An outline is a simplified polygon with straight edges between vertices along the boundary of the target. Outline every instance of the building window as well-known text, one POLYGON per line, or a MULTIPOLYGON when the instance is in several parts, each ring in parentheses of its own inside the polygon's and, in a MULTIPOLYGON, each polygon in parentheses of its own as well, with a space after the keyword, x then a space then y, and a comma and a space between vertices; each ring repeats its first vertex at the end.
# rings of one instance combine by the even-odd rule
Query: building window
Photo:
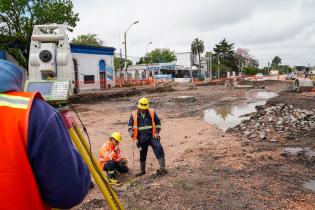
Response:
POLYGON ((95 76, 93 75, 84 75, 84 84, 94 84, 95 82, 95 76))

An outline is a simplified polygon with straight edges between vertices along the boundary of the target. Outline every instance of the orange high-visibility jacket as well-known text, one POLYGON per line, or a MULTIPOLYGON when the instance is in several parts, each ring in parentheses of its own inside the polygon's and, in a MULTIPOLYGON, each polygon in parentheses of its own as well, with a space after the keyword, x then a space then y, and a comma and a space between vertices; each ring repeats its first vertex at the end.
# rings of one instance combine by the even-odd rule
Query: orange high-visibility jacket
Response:
POLYGON ((41 97, 39 93, 29 93, 11 92, 9 93, 0 93, 0 209, 12 209, 35 210, 49 209, 43 201, 27 154, 28 132, 28 121, 30 112, 34 98, 41 97))
MULTIPOLYGON (((139 128, 138 123, 138 110, 136 110, 131 113, 133 118, 133 125, 132 129, 134 134, 133 139, 135 141, 137 140, 138 136, 138 132, 139 128)), ((153 136, 156 134, 156 130, 155 117, 154 119, 155 114, 153 113, 155 113, 154 109, 148 109, 150 115, 152 120, 152 134, 153 136)))
POLYGON ((110 140, 109 140, 104 143, 99 152, 98 160, 99 160, 100 167, 103 169, 105 164, 109 161, 112 160, 115 162, 117 162, 121 160, 121 152, 118 145, 117 150, 117 154, 115 151, 114 153, 115 147, 110 140))

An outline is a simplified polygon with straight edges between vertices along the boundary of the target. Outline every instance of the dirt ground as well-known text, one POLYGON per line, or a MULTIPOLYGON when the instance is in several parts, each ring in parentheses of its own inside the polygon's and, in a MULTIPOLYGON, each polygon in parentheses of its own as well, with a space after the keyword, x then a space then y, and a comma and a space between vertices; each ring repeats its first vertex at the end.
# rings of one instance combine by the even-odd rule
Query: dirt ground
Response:
MULTIPOLYGON (((130 173, 120 176, 124 186, 114 188, 125 209, 315 209, 315 193, 303 187, 305 182, 315 178, 315 169, 314 164, 308 164, 286 158, 280 155, 284 147, 291 146, 307 146, 315 150, 315 135, 310 135, 306 138, 296 139, 286 142, 273 143, 267 142, 254 142, 241 136, 236 132, 230 132, 226 133, 216 127, 204 121, 204 110, 221 106, 225 104, 238 104, 251 100, 251 95, 260 91, 280 92, 288 89, 291 84, 287 82, 262 81, 253 83, 254 88, 248 90, 222 86, 203 86, 173 85, 172 91, 164 92, 155 92, 151 94, 147 91, 140 91, 138 95, 113 98, 98 102, 93 100, 90 104, 77 104, 76 107, 88 130, 91 140, 93 152, 97 155, 98 150, 111 132, 118 131, 122 132, 123 140, 121 147, 123 153, 129 160, 130 173), (165 151, 168 174, 157 178, 153 176, 158 165, 151 148, 148 153, 147 166, 147 175, 136 179, 134 175, 139 169, 139 152, 128 135, 127 125, 131 111, 135 109, 137 100, 143 95, 150 99, 162 122, 161 141, 165 151), (195 101, 179 102, 173 98, 180 96, 193 96, 195 101)), ((311 110, 315 108, 315 99, 304 98, 299 94, 285 92, 272 99, 267 103, 291 103, 298 107, 311 110), (307 100, 307 106, 303 101, 303 100, 307 100)), ((96 185, 89 193, 83 203, 75 209, 108 209, 96 185)))

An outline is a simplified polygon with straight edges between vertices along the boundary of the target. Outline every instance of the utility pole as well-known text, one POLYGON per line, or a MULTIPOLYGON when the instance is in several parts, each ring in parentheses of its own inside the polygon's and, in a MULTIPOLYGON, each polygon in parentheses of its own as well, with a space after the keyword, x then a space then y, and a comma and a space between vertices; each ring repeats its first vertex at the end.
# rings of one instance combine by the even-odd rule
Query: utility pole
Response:
POLYGON ((212 79, 212 54, 210 54, 210 70, 209 77, 211 81, 212 79))
POLYGON ((120 71, 124 70, 123 69, 122 60, 122 50, 120 47, 120 59, 119 63, 120 71))
POLYGON ((128 31, 124 32, 124 40, 125 54, 125 69, 127 72, 127 43, 126 38, 127 32, 128 31))
POLYGON ((220 62, 219 58, 220 54, 218 54, 218 59, 217 57, 218 61, 218 67, 217 78, 221 77, 220 76, 220 62))
MULTIPOLYGON (((146 72, 146 80, 148 80, 149 76, 149 72, 148 61, 146 61, 146 69, 147 69, 146 72)), ((151 40, 146 46, 146 48, 144 58, 146 60, 147 50, 148 46, 153 43, 152 42, 151 40)))
POLYGON ((192 54, 190 51, 190 71, 191 83, 193 83, 193 79, 192 70, 192 62, 193 56, 192 58, 192 54))
POLYGON ((128 64, 127 57, 127 32, 130 30, 131 26, 136 24, 140 21, 136 21, 132 23, 124 33, 124 39, 125 53, 125 71, 127 74, 127 62, 128 64))

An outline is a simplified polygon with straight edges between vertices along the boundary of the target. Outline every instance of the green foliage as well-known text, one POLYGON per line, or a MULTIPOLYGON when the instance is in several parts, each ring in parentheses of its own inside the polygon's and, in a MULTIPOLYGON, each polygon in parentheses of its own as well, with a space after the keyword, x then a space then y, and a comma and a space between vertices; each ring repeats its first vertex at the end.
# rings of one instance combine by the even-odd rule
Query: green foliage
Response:
POLYGON ((220 63, 225 65, 230 70, 234 70, 238 69, 237 66, 237 60, 234 54, 234 43, 230 44, 227 42, 225 38, 217 44, 215 46, 213 49, 214 53, 214 58, 213 60, 217 63, 218 63, 218 59, 220 62, 220 63), (218 58, 219 56, 219 59, 218 58))
POLYGON ((280 57, 279 56, 275 56, 272 61, 272 64, 271 64, 274 69, 278 69, 279 67, 279 65, 282 61, 280 57))
POLYGON ((252 68, 248 67, 245 67, 243 71, 243 73, 250 75, 253 75, 257 74, 257 69, 252 68))
POLYGON ((21 50, 14 48, 8 48, 7 50, 10 55, 12 55, 21 66, 27 66, 27 65, 26 61, 27 62, 25 58, 21 52, 21 50))
POLYGON ((200 53, 201 55, 204 51, 204 41, 200 40, 197 38, 195 38, 192 43, 191 46, 191 50, 194 55, 198 55, 199 59, 199 69, 201 69, 201 64, 200 53))
POLYGON ((205 59, 208 60, 212 59, 214 55, 213 52, 209 52, 211 51, 207 52, 206 52, 204 56, 205 59))
POLYGON ((80 44, 96 46, 101 46, 105 43, 100 39, 99 39, 97 34, 93 34, 89 33, 90 34, 85 34, 77 36, 77 38, 73 38, 71 42, 75 44, 80 44))
POLYGON ((137 64, 154 63, 164 63, 171 62, 176 60, 176 57, 175 52, 170 50, 171 49, 165 48, 157 48, 152 51, 148 53, 147 53, 145 57, 141 57, 137 64))
MULTIPOLYGON (((121 70, 124 68, 125 62, 126 61, 123 57, 122 60, 120 57, 116 57, 115 55, 114 59, 114 63, 115 69, 116 71, 121 70)), ((127 67, 131 65, 132 65, 132 61, 131 60, 127 60, 127 67)))
POLYGON ((191 49, 192 53, 196 55, 201 54, 204 52, 204 41, 200 40, 197 38, 195 38, 192 43, 191 45, 191 49))
POLYGON ((26 62, 22 62, 18 57, 15 57, 23 67, 27 68, 29 51, 29 46, 34 25, 45 24, 67 24, 68 31, 72 31, 79 19, 78 14, 73 12, 73 5, 71 0, 46 0, 48 1, 40 0, 0 0, 0 48, 8 50, 10 48, 15 48, 16 50, 20 50, 20 53, 13 53, 12 56, 23 55, 26 62))
POLYGON ((257 73, 263 73, 264 75, 268 75, 269 73, 269 68, 267 67, 262 67, 264 68, 257 69, 257 73))
POLYGON ((281 65, 279 66, 280 74, 284 74, 291 73, 293 71, 293 67, 292 69, 289 65, 281 65))

